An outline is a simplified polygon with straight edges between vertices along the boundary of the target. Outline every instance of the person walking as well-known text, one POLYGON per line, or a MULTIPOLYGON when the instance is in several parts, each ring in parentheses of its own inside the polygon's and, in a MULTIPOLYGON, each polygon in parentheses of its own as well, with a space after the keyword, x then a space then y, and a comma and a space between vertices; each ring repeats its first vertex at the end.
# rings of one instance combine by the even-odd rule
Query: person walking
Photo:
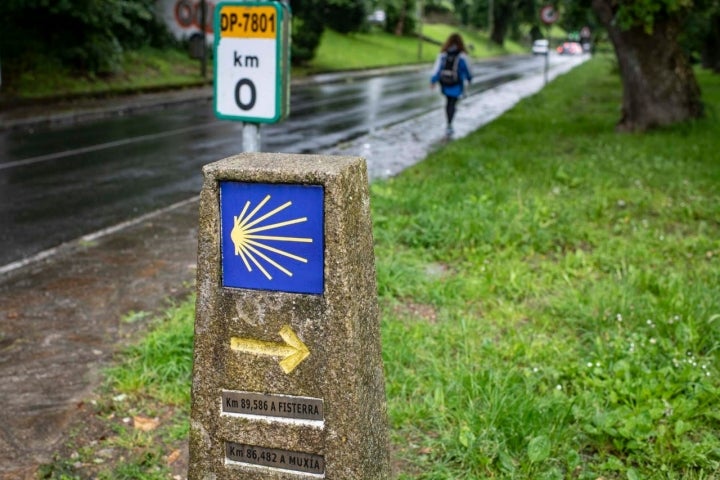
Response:
POLYGON ((447 121, 446 136, 450 137, 454 132, 452 125, 457 103, 463 94, 465 81, 469 84, 472 80, 467 53, 462 36, 458 33, 452 33, 442 46, 441 51, 436 60, 430 82, 430 88, 434 89, 437 84, 441 84, 441 92, 446 98, 446 105, 445 109, 447 121))

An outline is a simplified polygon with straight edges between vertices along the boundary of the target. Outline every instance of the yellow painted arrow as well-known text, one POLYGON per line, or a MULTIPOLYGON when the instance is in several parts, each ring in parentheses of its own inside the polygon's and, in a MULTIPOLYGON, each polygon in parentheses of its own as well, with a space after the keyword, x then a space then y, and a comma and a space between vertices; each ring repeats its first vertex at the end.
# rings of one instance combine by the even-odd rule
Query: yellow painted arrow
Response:
POLYGON ((250 339, 235 337, 231 337, 230 342, 230 346, 232 350, 259 355, 278 357, 283 357, 279 363, 284 372, 289 375, 310 353, 309 349, 298 337, 289 325, 284 325, 279 332, 280 337, 284 340, 284 343, 269 342, 255 339, 250 339))

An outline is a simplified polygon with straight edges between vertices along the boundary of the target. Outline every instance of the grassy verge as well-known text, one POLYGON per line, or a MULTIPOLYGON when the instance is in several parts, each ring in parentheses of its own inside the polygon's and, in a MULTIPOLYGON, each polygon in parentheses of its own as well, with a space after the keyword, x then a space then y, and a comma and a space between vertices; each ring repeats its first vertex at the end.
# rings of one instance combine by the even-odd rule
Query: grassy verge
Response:
MULTIPOLYGON (((147 48, 140 50, 127 52, 120 71, 112 75, 79 77, 51 59, 38 59, 32 63, 34 68, 22 75, 14 91, 0 91, 0 105, 7 100, 33 100, 84 95, 107 95, 167 88, 178 88, 206 84, 212 77, 212 59, 208 60, 207 79, 202 78, 199 60, 192 60, 186 51, 173 49, 161 50, 147 48)), ((382 32, 343 35, 327 29, 324 34, 315 59, 307 66, 294 68, 291 76, 299 77, 320 72, 351 70, 432 62, 437 54, 438 46, 429 42, 424 42, 421 57, 418 57, 418 40, 410 37, 399 37, 382 32)), ((480 47, 473 50, 473 56, 477 58, 525 51, 522 47, 510 43, 506 49, 488 48, 487 40, 469 30, 461 30, 465 36, 480 47)), ((441 25, 427 25, 427 36, 442 42, 454 28, 441 25)))
POLYGON ((718 76, 700 76, 711 113, 706 120, 646 135, 618 135, 611 132, 620 99, 619 82, 598 59, 559 80, 488 127, 430 157, 425 163, 390 181, 373 185, 380 293, 384 306, 384 341, 393 432, 408 466, 400 478, 713 478, 720 469, 720 418, 714 405, 719 394, 718 359, 720 340, 720 202, 715 192, 720 176, 720 167, 712 151, 720 145, 712 132, 717 129, 720 83, 718 76))
POLYGON ((172 49, 160 50, 147 48, 142 50, 126 52, 121 70, 115 74, 106 76, 78 76, 51 59, 39 59, 34 62, 34 68, 22 75, 14 91, 4 91, 3 96, 29 100, 86 95, 114 94, 171 87, 175 88, 200 85, 207 82, 201 76, 199 60, 191 60, 186 52, 172 49))
POLYGON ((299 75, 326 71, 356 69, 423 63, 433 63, 439 51, 439 43, 444 42, 451 32, 459 31, 464 37, 467 44, 475 46, 471 51, 473 58, 484 58, 506 54, 525 53, 528 49, 510 41, 505 48, 491 47, 486 37, 476 31, 439 24, 434 24, 423 27, 423 35, 435 42, 424 41, 421 48, 417 39, 410 37, 399 37, 383 32, 342 35, 329 29, 325 31, 316 56, 308 67, 292 72, 299 75))
MULTIPOLYGON (((716 407, 720 389, 720 229, 720 164, 717 160, 720 99, 720 77, 699 74, 709 114, 707 119, 644 135, 613 134, 621 85, 606 61, 597 58, 556 81, 485 128, 434 153, 427 160, 391 180, 374 183, 371 190, 393 456, 397 479, 509 478, 516 479, 711 479, 720 473, 720 416, 716 407)), ((114 478, 112 462, 92 463, 103 449, 112 448, 133 470, 134 478, 167 478, 187 425, 192 305, 191 300, 166 317, 158 330, 120 359, 97 403, 98 414, 116 434, 89 447, 74 445, 74 459, 63 456, 46 470, 47 478, 74 478, 91 469, 100 478, 114 478), (153 442, 139 436, 134 417, 162 419, 153 442)))
MULTIPOLYGON (((423 35, 428 38, 440 43, 444 42, 452 32, 456 32, 460 33, 472 57, 479 58, 484 58, 502 55, 510 54, 529 53, 529 47, 521 45, 510 40, 506 41, 505 46, 501 48, 490 42, 487 33, 468 28, 453 26, 442 24, 427 24, 423 26, 423 35)), ((432 46, 431 51, 436 54, 438 50, 438 46, 432 46)))
POLYGON ((422 58, 418 59, 418 40, 410 37, 398 37, 384 32, 366 33, 355 33, 344 35, 327 29, 323 34, 322 40, 315 57, 308 66, 293 70, 293 75, 298 76, 322 72, 348 70, 432 62, 437 54, 437 48, 432 44, 425 42, 422 58))

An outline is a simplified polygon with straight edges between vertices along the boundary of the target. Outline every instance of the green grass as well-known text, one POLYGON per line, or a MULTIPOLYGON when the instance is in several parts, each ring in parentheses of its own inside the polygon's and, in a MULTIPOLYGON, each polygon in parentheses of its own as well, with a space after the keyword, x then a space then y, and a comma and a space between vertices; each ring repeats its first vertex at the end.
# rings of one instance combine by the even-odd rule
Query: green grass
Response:
MULTIPOLYGON (((557 80, 486 127, 442 149, 397 177, 371 185, 376 259, 393 456, 397 479, 711 479, 720 477, 720 415, 716 406, 720 393, 720 196, 719 136, 720 77, 702 72, 699 77, 708 111, 708 118, 643 135, 621 135, 613 132, 621 99, 620 83, 609 62, 598 57, 557 80)), ((193 300, 188 301, 140 344, 121 358, 104 399, 127 395, 125 410, 151 412, 168 402, 179 402, 179 413, 171 423, 176 436, 186 432, 190 374, 193 300)), ((151 478, 158 462, 147 461, 148 446, 126 456, 139 478, 151 478)), ((127 435, 128 452, 135 451, 127 435)))
MULTIPOLYGON (((121 69, 113 75, 103 76, 79 76, 50 59, 37 59, 34 63, 34 68, 23 74, 16 86, 16 91, 2 93, 24 99, 38 99, 65 96, 96 94, 113 94, 172 87, 196 86, 207 82, 201 78, 199 61, 190 59, 186 52, 171 49, 161 50, 146 48, 141 50, 126 52, 121 69)), ((208 72, 213 69, 208 66, 208 72)))
POLYGON ((620 99, 620 84, 603 61, 596 60, 557 81, 492 124, 464 140, 456 142, 395 179, 372 185, 380 293, 384 309, 384 345, 393 433, 408 467, 399 478, 714 478, 720 471, 720 419, 715 406, 720 390, 718 359, 720 336, 720 200, 715 192, 720 179, 720 165, 716 158, 720 82, 717 76, 700 75, 711 115, 708 119, 645 135, 619 135, 612 132, 620 99), (418 305, 434 314, 417 317, 418 305), (438 265, 444 266, 445 275, 432 275, 438 265))
MULTIPOLYGON (((486 33, 467 27, 461 27, 442 24, 425 24, 423 27, 423 35, 437 42, 442 43, 447 39, 449 35, 455 32, 460 33, 472 57, 481 58, 510 54, 520 54, 529 52, 529 46, 524 46, 511 40, 507 40, 504 47, 500 48, 490 42, 486 33)), ((437 53, 439 47, 433 46, 431 50, 437 53)))
POLYGON ((506 54, 527 53, 528 49, 513 42, 508 42, 505 48, 491 47, 488 43, 487 37, 473 30, 438 24, 428 24, 423 27, 423 35, 435 42, 423 41, 420 48, 418 38, 410 37, 400 37, 380 31, 343 35, 331 30, 325 31, 315 57, 308 66, 292 70, 294 75, 304 75, 313 73, 340 70, 353 70, 379 67, 426 63, 432 63, 439 52, 439 45, 453 32, 460 32, 468 45, 473 44, 471 55, 475 58, 484 58, 506 54))
MULTIPOLYGON (((188 386, 185 380, 192 374, 188 359, 192 358, 193 348, 192 338, 193 334, 194 308, 193 303, 183 303, 167 311, 159 327, 146 334, 143 341, 125 350, 123 363, 107 371, 108 382, 120 391, 138 397, 149 396, 165 404, 186 405, 190 400, 188 386)), ((132 311, 126 321, 134 321, 139 315, 132 311)))
POLYGON ((349 70, 420 63, 432 62, 437 54, 437 47, 425 41, 423 47, 423 57, 418 60, 418 40, 410 37, 398 37, 384 32, 364 33, 352 33, 345 36, 326 28, 316 55, 304 73, 324 72, 338 70, 349 70))
MULTIPOLYGON (((191 59, 186 51, 173 49, 161 50, 145 48, 140 50, 126 52, 121 68, 112 75, 100 76, 79 76, 52 59, 40 58, 28 63, 35 66, 22 75, 11 91, 6 87, 0 93, 0 105, 7 100, 38 100, 62 97, 121 94, 158 89, 177 88, 206 84, 212 80, 212 58, 207 65, 207 79, 202 79, 199 61, 191 59)), ((418 40, 412 37, 399 37, 380 31, 342 35, 331 30, 325 30, 315 57, 307 66, 293 68, 292 77, 298 77, 321 72, 352 70, 433 62, 439 50, 438 45, 428 42, 423 42, 421 58, 418 54, 418 40)), ((527 49, 511 42, 504 49, 489 48, 487 40, 470 30, 460 30, 469 42, 477 47, 472 52, 472 56, 477 58, 516 53, 525 53, 527 49)), ((441 42, 453 31, 452 27, 440 25, 428 25, 423 29, 426 35, 441 42)))

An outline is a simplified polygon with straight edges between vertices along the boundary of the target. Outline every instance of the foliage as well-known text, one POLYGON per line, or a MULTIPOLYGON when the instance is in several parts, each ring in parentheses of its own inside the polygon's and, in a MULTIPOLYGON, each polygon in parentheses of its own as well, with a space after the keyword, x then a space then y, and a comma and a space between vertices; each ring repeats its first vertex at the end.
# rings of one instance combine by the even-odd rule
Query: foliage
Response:
POLYGON ((539 22, 537 13, 538 9, 537 4, 534 0, 454 0, 455 10, 463 24, 485 29, 489 31, 491 40, 497 45, 502 46, 508 37, 515 40, 520 39, 523 26, 536 29, 539 22))
POLYGON ((560 6, 561 14, 558 22, 566 31, 576 31, 587 25, 595 35, 598 35, 601 28, 601 25, 593 12, 591 6, 591 0, 561 0, 560 6))
POLYGON ((142 91, 147 89, 172 88, 204 85, 209 80, 201 78, 198 60, 191 60, 185 51, 174 49, 159 49, 144 47, 136 50, 125 52, 120 66, 122 73, 110 76, 78 75, 75 71, 57 62, 39 62, 21 74, 11 86, 3 85, 3 92, 8 100, 19 99, 23 100, 94 95, 117 94, 142 91))
POLYGON ((77 70, 102 74, 117 71, 120 66, 123 51, 128 48, 136 48, 143 45, 159 45, 168 39, 163 29, 157 24, 153 14, 154 0, 65 0, 54 2, 43 0, 5 0, 0 5, 0 15, 3 19, 3 27, 0 31, 0 50, 6 67, 12 72, 23 69, 18 65, 24 60, 36 61, 48 59, 77 70))
POLYGON ((637 26, 642 27, 648 34, 652 33, 656 21, 663 21, 668 18, 679 17, 683 20, 692 8, 700 6, 703 2, 695 2, 692 0, 657 0, 652 2, 619 2, 617 5, 615 18, 619 25, 624 29, 628 29, 637 26))
POLYGON ((320 44, 323 33, 327 27, 342 33, 361 31, 365 25, 369 4, 364 0, 295 0, 292 2, 293 20, 293 31, 291 59, 294 65, 304 65, 313 59, 320 44))
POLYGON ((332 29, 340 33, 347 33, 361 31, 366 22, 366 19, 369 12, 369 6, 366 0, 326 0, 324 15, 327 20, 327 26, 332 29))
POLYGON ((702 62, 703 67, 711 69, 720 74, 720 2, 716 2, 704 10, 692 9, 684 23, 684 27, 680 42, 693 60, 702 62))
MULTIPOLYGON (((650 33, 654 30, 655 22, 675 19, 682 28, 680 41, 688 56, 696 60, 703 59, 706 67, 711 68, 715 65, 720 65, 720 55, 717 51, 720 44, 720 33, 718 29, 720 14, 720 4, 713 0, 664 0, 649 2, 614 2, 614 21, 624 29, 639 27, 650 33)), ((592 10, 592 2, 588 0, 560 0, 561 15, 560 24, 568 31, 575 30, 585 25, 589 26, 596 36, 596 41, 602 37, 601 25, 592 10)))
POLYGON ((385 5, 386 19, 386 23, 385 28, 387 32, 397 35, 409 35, 415 33, 417 21, 416 14, 417 4, 417 0, 387 0, 385 5))
POLYGON ((315 55, 316 50, 320 43, 325 26, 325 19, 323 15, 321 0, 294 0, 291 5, 292 7, 292 31, 291 60, 294 65, 301 65, 311 60, 315 55))

